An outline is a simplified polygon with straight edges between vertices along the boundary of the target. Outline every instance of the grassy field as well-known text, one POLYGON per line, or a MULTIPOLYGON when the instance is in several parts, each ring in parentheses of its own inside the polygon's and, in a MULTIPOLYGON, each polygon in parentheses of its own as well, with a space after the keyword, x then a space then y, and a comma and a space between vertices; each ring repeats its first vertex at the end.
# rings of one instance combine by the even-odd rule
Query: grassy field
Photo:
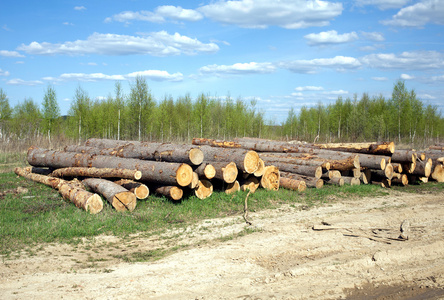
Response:
MULTIPOLYGON (((234 195, 227 195, 221 192, 216 192, 209 198, 201 200, 192 195, 186 196, 182 201, 175 203, 165 198, 151 195, 147 200, 139 201, 134 212, 117 213, 105 200, 103 211, 96 215, 91 215, 63 199, 56 191, 48 187, 17 176, 13 173, 0 173, 0 191, 10 190, 18 187, 27 188, 27 193, 8 193, 0 197, 0 237, 1 241, 0 254, 7 256, 11 253, 41 243, 59 242, 64 243, 77 243, 82 239, 97 236, 102 234, 120 236, 124 237, 131 234, 142 232, 147 235, 159 234, 169 229, 188 226, 205 219, 243 214, 246 192, 240 192, 234 195)), ((308 189, 302 193, 282 189, 277 192, 273 192, 260 189, 248 197, 248 211, 255 211, 277 207, 283 204, 296 204, 308 208, 315 205, 321 205, 338 198, 346 197, 379 196, 387 194, 387 191, 377 186, 369 185, 339 187, 333 186, 325 186, 321 189, 308 189)), ((430 189, 434 184, 428 184, 430 189)))

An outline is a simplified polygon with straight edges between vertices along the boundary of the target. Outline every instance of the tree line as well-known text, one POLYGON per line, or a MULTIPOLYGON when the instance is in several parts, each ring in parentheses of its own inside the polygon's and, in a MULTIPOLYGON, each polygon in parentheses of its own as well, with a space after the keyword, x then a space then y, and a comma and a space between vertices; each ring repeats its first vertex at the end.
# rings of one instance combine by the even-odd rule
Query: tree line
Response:
POLYGON ((0 88, 0 140, 33 140, 44 138, 50 141, 54 139, 68 139, 80 142, 93 137, 112 139, 188 142, 194 137, 208 137, 226 139, 243 136, 279 139, 327 142, 354 141, 382 141, 386 140, 419 145, 441 140, 444 136, 444 120, 437 108, 431 105, 424 105, 417 97, 414 91, 406 88, 404 81, 399 81, 395 84, 390 100, 380 96, 370 98, 365 92, 359 100, 356 94, 352 99, 339 97, 335 103, 325 105, 319 102, 316 107, 303 107, 297 115, 291 107, 286 121, 278 125, 264 118, 264 112, 257 109, 255 99, 247 102, 239 98, 234 100, 230 97, 222 99, 201 94, 194 100, 188 95, 173 99, 170 95, 156 101, 150 92, 145 77, 138 76, 130 85, 129 95, 123 95, 121 83, 116 81, 114 92, 104 100, 93 100, 81 86, 77 87, 67 116, 61 116, 54 87, 49 85, 46 89, 41 107, 30 97, 13 107, 10 106, 6 93, 0 88))

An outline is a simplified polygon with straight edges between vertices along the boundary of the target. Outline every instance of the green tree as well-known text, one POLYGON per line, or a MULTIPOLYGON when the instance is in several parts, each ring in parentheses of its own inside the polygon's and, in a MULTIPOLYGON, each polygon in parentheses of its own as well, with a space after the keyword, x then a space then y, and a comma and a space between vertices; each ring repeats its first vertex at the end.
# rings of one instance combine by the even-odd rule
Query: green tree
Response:
POLYGON ((4 139, 6 135, 7 126, 12 114, 12 110, 9 104, 9 101, 7 96, 5 92, 0 87, 0 139, 4 139))
POLYGON ((154 109, 154 103, 145 78, 139 75, 135 79, 135 83, 131 85, 130 89, 129 104, 129 109, 130 117, 134 120, 132 123, 132 130, 131 134, 134 136, 137 131, 138 141, 141 141, 143 132, 149 130, 151 140, 151 136, 153 128, 153 125, 151 121, 153 109, 154 109))
POLYGON ((43 108, 43 129, 48 135, 49 142, 51 143, 51 132, 55 132, 59 128, 59 124, 60 110, 57 100, 56 93, 55 89, 52 86, 48 85, 47 89, 46 89, 42 104, 43 108))
POLYGON ((75 92, 74 98, 69 110, 69 114, 73 123, 71 127, 75 133, 74 136, 78 138, 79 144, 84 136, 86 139, 92 130, 91 124, 94 119, 90 113, 92 107, 92 103, 86 91, 84 91, 79 85, 75 92))
POLYGON ((42 115, 38 105, 30 98, 25 99, 23 103, 20 103, 14 107, 12 115, 12 126, 15 133, 19 139, 34 138, 38 137, 41 133, 40 122, 41 124, 42 115))

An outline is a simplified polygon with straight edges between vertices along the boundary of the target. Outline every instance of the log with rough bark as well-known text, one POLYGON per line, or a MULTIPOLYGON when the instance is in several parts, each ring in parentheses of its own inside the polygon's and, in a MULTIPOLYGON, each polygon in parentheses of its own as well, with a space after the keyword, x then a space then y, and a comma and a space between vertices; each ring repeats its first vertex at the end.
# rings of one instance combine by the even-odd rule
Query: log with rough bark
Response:
POLYGON ((264 169, 264 173, 261 179, 260 183, 262 187, 268 190, 272 190, 277 191, 279 188, 279 183, 280 173, 278 167, 271 165, 273 166, 266 166, 264 169))
POLYGON ((243 184, 240 184, 240 190, 243 191, 249 190, 252 194, 253 193, 259 188, 260 184, 259 180, 257 177, 253 176, 250 176, 241 183, 243 184))
POLYGON ((238 169, 235 163, 233 162, 213 162, 212 164, 216 171, 214 178, 216 178, 220 180, 222 180, 227 183, 231 183, 235 181, 238 175, 238 169))
POLYGON ((259 160, 259 155, 254 151, 247 150, 241 149, 218 148, 209 146, 201 146, 201 150, 203 151, 206 161, 213 162, 234 162, 241 171, 251 174, 255 172, 258 168, 259 160))
POLYGON ((341 177, 342 178, 334 177, 330 179, 325 181, 327 184, 334 185, 343 186, 344 184, 344 179, 341 177))
POLYGON ((149 195, 149 189, 145 184, 131 180, 127 179, 123 179, 113 182, 123 187, 131 192, 135 194, 136 198, 141 200, 146 199, 149 195))
POLYGON ((155 189, 155 193, 158 194, 162 195, 172 200, 177 201, 183 198, 183 190, 180 188, 176 186, 160 186, 162 187, 158 187, 155 189))
POLYGON ((113 148, 100 148, 92 146, 81 146, 71 145, 64 148, 66 152, 86 153, 98 155, 106 155, 127 158, 135 158, 139 159, 161 161, 183 163, 194 165, 200 165, 203 161, 204 157, 202 152, 199 148, 189 145, 165 143, 157 143, 139 142, 141 143, 127 142, 129 143, 113 148))
POLYGON ((429 177, 431 173, 433 164, 432 159, 428 159, 425 161, 418 161, 416 162, 416 166, 413 172, 412 173, 413 175, 417 175, 421 177, 429 177))
POLYGON ((311 156, 306 156, 302 158, 300 157, 293 157, 286 153, 259 153, 260 158, 267 164, 283 163, 288 164, 292 164, 304 166, 314 166, 316 167, 321 166, 323 169, 328 170, 330 169, 330 163, 326 160, 311 156))
POLYGON ((392 155, 395 151, 395 144, 392 142, 384 142, 380 143, 337 143, 315 144, 310 144, 306 146, 324 149, 347 152, 367 154, 392 155))
POLYGON ((216 173, 216 171, 213 165, 210 163, 204 162, 206 163, 203 163, 193 170, 200 176, 198 177, 205 177, 205 178, 210 180, 213 179, 216 173))
POLYGON ((49 176, 58 177, 86 177, 109 178, 114 178, 131 179, 140 180, 142 175, 140 171, 136 170, 132 170, 117 168, 98 168, 90 167, 92 168, 84 167, 69 167, 67 168, 60 168, 53 171, 49 176))
POLYGON ((227 194, 232 194, 240 191, 240 185, 238 181, 236 180, 235 182, 227 184, 225 188, 224 187, 224 192, 227 194))
POLYGON ((404 186, 408 185, 408 178, 407 174, 395 173, 394 176, 391 181, 392 185, 399 185, 404 186))
POLYGON ((370 169, 366 168, 365 168, 361 170, 361 174, 360 179, 364 184, 369 184, 371 181, 371 177, 372 173, 370 169))
POLYGON ((365 167, 371 169, 377 169, 384 170, 386 165, 390 158, 391 157, 379 155, 373 155, 359 154, 359 159, 361 167, 365 167))
POLYGON ((44 175, 32 173, 32 168, 30 167, 28 168, 16 168, 14 172, 18 175, 40 183, 42 183, 51 187, 57 189, 64 199, 68 200, 73 203, 79 208, 81 208, 93 214, 99 213, 103 208, 103 204, 102 200, 99 195, 91 193, 74 185, 69 182, 62 179, 51 177, 44 175))
POLYGON ((322 167, 318 166, 309 166, 290 164, 274 162, 273 165, 280 169, 279 170, 298 174, 317 178, 321 178, 322 174, 322 167))
POLYGON ((391 156, 391 162, 405 163, 406 162, 408 163, 413 162, 417 160, 417 152, 413 150, 396 150, 391 156))
POLYGON ((301 192, 306 190, 306 182, 302 180, 299 180, 283 177, 281 175, 279 183, 280 187, 287 189, 288 189, 301 192))
POLYGON ((286 172, 280 171, 280 176, 283 177, 292 179, 296 180, 300 180, 305 181, 307 187, 309 187, 322 188, 324 184, 324 181, 321 179, 313 177, 301 175, 289 172, 286 172))
POLYGON ((42 166, 55 168, 76 167, 118 168, 139 170, 142 174, 141 181, 146 181, 161 184, 187 186, 191 183, 193 175, 193 169, 186 164, 161 162, 105 156, 56 151, 37 148, 33 146, 29 148, 27 158, 30 165, 43 167, 42 166))
POLYGON ((213 187, 212 183, 209 180, 201 179, 196 189, 194 190, 197 197, 202 200, 207 198, 211 196, 213 192, 213 187))
POLYGON ((340 177, 344 180, 344 184, 353 185, 351 186, 356 185, 360 185, 361 181, 357 178, 355 177, 344 176, 340 177))
POLYGON ((88 178, 81 181, 92 190, 103 195, 112 206, 118 211, 132 211, 135 209, 137 202, 136 196, 134 194, 123 187, 113 182, 104 179, 98 178, 88 178))

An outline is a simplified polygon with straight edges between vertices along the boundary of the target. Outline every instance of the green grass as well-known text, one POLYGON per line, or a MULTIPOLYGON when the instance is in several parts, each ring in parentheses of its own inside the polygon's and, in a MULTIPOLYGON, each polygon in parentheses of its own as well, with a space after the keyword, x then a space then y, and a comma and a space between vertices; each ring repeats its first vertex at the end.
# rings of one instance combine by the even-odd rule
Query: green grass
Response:
MULTIPOLYGON (((10 193, 0 198, 0 254, 7 255, 15 251, 23 250, 41 243, 47 243, 58 242, 75 244, 80 243, 82 238, 92 238, 102 234, 119 236, 124 238, 135 233, 142 233, 149 236, 161 233, 168 229, 185 227, 196 223, 204 219, 223 217, 233 215, 242 216, 247 192, 242 192, 232 195, 227 195, 221 192, 216 192, 209 198, 201 200, 194 196, 186 196, 183 201, 177 203, 170 201, 163 197, 151 196, 145 201, 138 201, 136 209, 132 212, 116 212, 104 199, 104 210, 98 214, 92 215, 76 207, 62 198, 56 191, 48 187, 17 176, 12 173, 0 173, 0 191, 12 189, 20 186, 28 189, 28 193, 20 194, 14 194, 10 193)), ((325 186, 321 189, 308 189, 303 193, 282 189, 277 192, 272 192, 260 189, 248 197, 248 208, 249 212, 278 207, 283 204, 300 205, 307 208, 345 197, 380 196, 387 194, 386 190, 374 185, 363 185, 359 186, 325 186)), ((148 253, 140 253, 139 257, 132 257, 130 261, 136 261, 148 257, 155 257, 164 253, 160 250, 148 253)), ((436 187, 444 190, 444 185, 440 184, 436 187)))

